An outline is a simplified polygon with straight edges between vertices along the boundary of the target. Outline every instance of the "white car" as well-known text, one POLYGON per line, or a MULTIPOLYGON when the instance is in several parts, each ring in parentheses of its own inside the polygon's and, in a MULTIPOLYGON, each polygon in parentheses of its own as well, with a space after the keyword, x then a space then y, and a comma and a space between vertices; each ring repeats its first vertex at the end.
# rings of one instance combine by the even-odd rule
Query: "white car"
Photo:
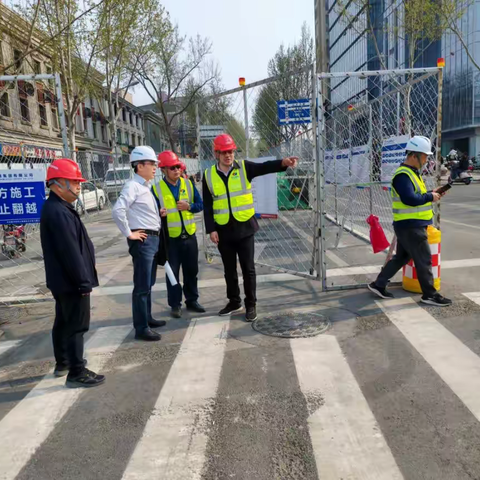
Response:
POLYGON ((82 189, 80 198, 81 202, 77 201, 76 204, 76 208, 79 213, 82 214, 86 211, 94 209, 100 210, 104 209, 106 197, 104 190, 97 188, 92 182, 88 182, 88 181, 81 184, 82 189))

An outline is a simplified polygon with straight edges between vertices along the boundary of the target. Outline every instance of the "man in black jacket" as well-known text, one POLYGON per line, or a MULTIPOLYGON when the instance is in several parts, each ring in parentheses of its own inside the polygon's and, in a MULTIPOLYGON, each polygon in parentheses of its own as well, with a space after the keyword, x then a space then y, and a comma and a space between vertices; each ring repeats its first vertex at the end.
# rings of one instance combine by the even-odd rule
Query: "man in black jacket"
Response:
POLYGON ((41 243, 44 257, 47 287, 51 290, 56 302, 56 314, 52 334, 54 352, 56 363, 54 374, 59 377, 67 375, 66 386, 71 388, 96 386, 102 384, 106 378, 85 368, 84 351, 84 334, 88 331, 90 323, 90 294, 93 288, 99 285, 95 264, 94 248, 85 228, 72 204, 78 197, 81 191, 80 183, 85 181, 77 164, 71 159, 56 159, 47 170, 47 186, 51 189, 50 194, 42 209, 40 223, 41 243))
POLYGON ((256 163, 248 161, 235 161, 234 155, 236 148, 235 142, 230 135, 223 134, 214 139, 214 149, 218 164, 205 171, 203 179, 203 196, 206 231, 210 236, 211 241, 217 245, 223 261, 229 303, 219 312, 220 316, 229 315, 242 309, 237 270, 237 254, 242 271, 245 295, 246 321, 251 322, 257 318, 256 309, 256 276, 254 260, 254 235, 259 228, 255 213, 250 182, 256 177, 272 173, 284 171, 289 167, 295 168, 298 157, 290 157, 279 160, 256 163))

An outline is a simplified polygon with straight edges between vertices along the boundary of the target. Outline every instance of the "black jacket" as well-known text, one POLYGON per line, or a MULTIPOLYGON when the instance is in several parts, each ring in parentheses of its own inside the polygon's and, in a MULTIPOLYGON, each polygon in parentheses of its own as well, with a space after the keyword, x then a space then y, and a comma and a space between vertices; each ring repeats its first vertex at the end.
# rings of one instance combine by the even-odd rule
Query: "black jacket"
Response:
MULTIPOLYGON (((222 226, 215 223, 213 213, 213 198, 203 175, 203 192, 204 214, 206 233, 210 233, 216 231, 223 240, 236 240, 247 237, 254 234, 259 228, 257 220, 255 216, 246 222, 238 222, 233 216, 231 211, 230 198, 229 200, 230 218, 228 223, 222 226)), ((282 167, 282 160, 275 160, 261 163, 257 163, 249 161, 245 161, 245 167, 248 180, 251 182, 255 177, 278 172, 286 171, 287 167, 282 167)), ((228 194, 228 179, 234 168, 239 168, 238 163, 235 162, 227 177, 220 172, 219 175, 225 183, 227 187, 227 196, 228 194)))
POLYGON ((51 191, 49 197, 42 208, 40 226, 41 242, 45 265, 47 286, 54 296, 69 293, 90 293, 94 287, 99 286, 95 263, 94 247, 83 224, 74 208, 51 191))

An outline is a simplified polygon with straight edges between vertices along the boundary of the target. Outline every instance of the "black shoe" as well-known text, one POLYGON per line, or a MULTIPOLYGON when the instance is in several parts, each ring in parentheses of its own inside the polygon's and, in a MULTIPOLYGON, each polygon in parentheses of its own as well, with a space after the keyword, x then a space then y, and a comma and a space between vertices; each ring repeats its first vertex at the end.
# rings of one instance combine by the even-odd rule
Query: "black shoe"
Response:
POLYGON ((72 376, 69 374, 66 381, 66 387, 71 388, 88 388, 98 386, 105 382, 105 375, 99 375, 85 368, 82 373, 76 376, 72 376))
POLYGON ((148 323, 148 326, 152 328, 157 328, 162 327, 166 325, 166 321, 164 320, 156 320, 152 318, 148 323))
POLYGON ((226 316, 238 312, 242 310, 242 306, 243 305, 230 302, 217 314, 220 316, 226 316))
POLYGON ((252 322, 256 320, 257 318, 256 308, 254 307, 248 307, 246 313, 245 318, 247 322, 252 322))
POLYGON ((135 339, 137 340, 150 341, 160 341, 161 339, 161 335, 156 332, 152 331, 152 330, 148 328, 144 330, 145 331, 135 333, 135 339))
POLYGON ((367 286, 368 289, 379 297, 385 299, 390 299, 394 298, 394 295, 387 291, 386 288, 381 288, 375 285, 375 282, 373 282, 367 286))
POLYGON ((195 301, 186 305, 187 310, 199 313, 205 313, 206 311, 206 310, 202 305, 197 302, 199 301, 195 301))
POLYGON ((436 293, 431 297, 422 296, 421 301, 423 303, 429 305, 442 307, 451 306, 453 302, 449 299, 444 297, 440 294, 436 293))
MULTIPOLYGON (((55 369, 53 373, 55 377, 62 377, 68 374, 69 372, 69 367, 68 365, 64 365, 56 364, 55 369)), ((84 359, 84 367, 88 366, 87 365, 87 359, 84 359)))
POLYGON ((171 308, 171 317, 176 318, 181 318, 182 316, 182 311, 181 307, 175 307, 171 308))

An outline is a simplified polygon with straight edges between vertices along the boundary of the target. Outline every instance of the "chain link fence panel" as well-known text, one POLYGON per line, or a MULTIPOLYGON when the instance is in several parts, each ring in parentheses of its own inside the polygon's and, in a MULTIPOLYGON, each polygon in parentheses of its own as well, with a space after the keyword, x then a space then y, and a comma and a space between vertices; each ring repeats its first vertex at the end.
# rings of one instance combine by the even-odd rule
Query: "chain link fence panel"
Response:
POLYGON ((351 288, 362 286, 374 279, 386 257, 380 254, 374 255, 370 244, 368 218, 372 214, 378 217, 389 241, 394 241, 391 193, 391 179, 395 170, 405 160, 405 146, 411 136, 420 135, 428 137, 432 142, 435 155, 428 163, 422 172, 428 189, 433 189, 440 179, 441 101, 441 72, 438 68, 395 71, 364 72, 320 74, 318 82, 319 99, 318 148, 320 162, 322 215, 321 220, 321 253, 317 259, 324 289, 351 288))
MULTIPOLYGON (((312 67, 296 73, 272 78, 213 96, 203 100, 197 104, 197 140, 202 173, 216 163, 213 148, 213 138, 222 133, 229 133, 234 139, 237 146, 236 160, 245 159, 256 162, 281 159, 291 156, 299 156, 299 164, 295 169, 254 179, 252 183, 256 214, 260 229, 255 238, 255 260, 258 265, 264 265, 277 270, 309 277, 315 277, 315 241, 314 237, 316 192, 314 159, 315 153, 311 114, 313 103, 313 78, 312 67)), ((211 261, 219 251, 204 232, 204 244, 207 261, 211 261)))
POLYGON ((0 76, 0 181, 4 181, 0 194, 0 304, 26 298, 30 301, 43 300, 48 293, 45 286, 45 276, 38 221, 41 205, 37 206, 38 196, 48 197, 48 190, 42 186, 40 192, 28 187, 30 178, 40 179, 43 184, 48 166, 54 159, 63 157, 67 138, 60 81, 58 74, 41 75, 0 76), (11 223, 11 218, 24 218, 23 222, 11 223), (33 190, 36 196, 31 195, 33 190))

